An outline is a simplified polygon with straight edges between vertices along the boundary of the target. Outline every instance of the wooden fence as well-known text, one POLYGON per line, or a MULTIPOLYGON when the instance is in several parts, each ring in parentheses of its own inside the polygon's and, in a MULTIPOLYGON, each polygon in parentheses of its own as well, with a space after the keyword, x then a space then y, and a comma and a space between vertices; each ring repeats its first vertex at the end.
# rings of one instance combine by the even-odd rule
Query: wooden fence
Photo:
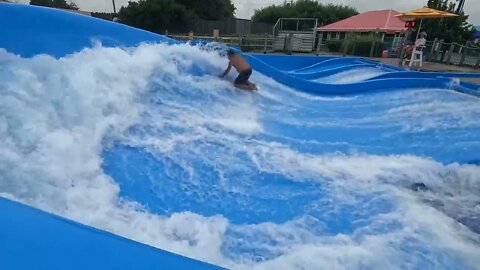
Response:
POLYGON ((219 30, 220 35, 237 35, 260 34, 271 34, 273 30, 273 25, 271 24, 254 22, 250 20, 233 18, 224 20, 220 21, 213 21, 198 19, 192 21, 189 25, 189 30, 199 35, 212 35, 215 28, 219 30))

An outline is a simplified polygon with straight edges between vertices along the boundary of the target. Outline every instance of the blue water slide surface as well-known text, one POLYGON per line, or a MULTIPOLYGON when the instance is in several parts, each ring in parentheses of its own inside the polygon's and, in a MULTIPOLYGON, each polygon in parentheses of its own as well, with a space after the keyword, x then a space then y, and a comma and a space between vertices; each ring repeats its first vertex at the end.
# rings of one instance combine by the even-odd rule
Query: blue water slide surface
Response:
POLYGON ((215 266, 167 252, 145 245, 53 215, 26 206, 0 197, 0 238, 2 242, 0 246, 0 269, 201 269, 224 269, 215 266))
POLYGON ((260 87, 260 92, 239 91, 229 82, 217 77, 228 62, 211 44, 193 41, 194 46, 177 42, 169 38, 127 26, 64 11, 18 4, 0 3, 0 263, 0 269, 219 269, 214 265, 237 269, 479 269, 480 232, 478 204, 480 200, 480 109, 478 84, 459 81, 459 77, 479 77, 479 73, 429 73, 411 71, 356 57, 243 54, 255 70, 250 80, 260 87))
POLYGON ((480 78, 480 73, 444 73, 407 71, 397 67, 383 64, 369 60, 352 57, 342 58, 317 56, 295 56, 275 55, 251 54, 247 56, 251 65, 257 70, 273 78, 279 82, 304 92, 325 95, 351 94, 374 91, 408 88, 437 88, 456 89, 460 84, 451 78, 480 78), (354 71, 358 69, 363 72, 365 68, 370 68, 378 71, 379 74, 361 80, 339 85, 321 81, 321 79, 331 75, 338 74, 347 71, 354 71))
POLYGON ((2 21, 2 33, 3 37, 0 41, 0 47, 8 50, 8 51, 22 56, 29 57, 40 54, 48 54, 59 57, 75 52, 84 48, 91 47, 99 43, 105 46, 125 46, 125 47, 137 45, 143 42, 164 42, 173 44, 175 41, 169 38, 126 26, 121 24, 105 23, 100 19, 96 19, 75 13, 53 10, 43 7, 30 7, 23 5, 0 3, 2 5, 0 9, 0 17, 2 21))

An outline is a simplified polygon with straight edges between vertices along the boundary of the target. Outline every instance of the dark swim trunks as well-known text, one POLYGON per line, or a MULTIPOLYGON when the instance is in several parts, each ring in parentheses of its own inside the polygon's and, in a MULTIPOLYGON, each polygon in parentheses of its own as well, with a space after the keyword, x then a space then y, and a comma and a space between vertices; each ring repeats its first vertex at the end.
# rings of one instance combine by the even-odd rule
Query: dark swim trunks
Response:
POLYGON ((252 68, 245 70, 239 73, 238 77, 235 79, 234 83, 237 84, 248 84, 249 77, 250 77, 252 73, 252 68))

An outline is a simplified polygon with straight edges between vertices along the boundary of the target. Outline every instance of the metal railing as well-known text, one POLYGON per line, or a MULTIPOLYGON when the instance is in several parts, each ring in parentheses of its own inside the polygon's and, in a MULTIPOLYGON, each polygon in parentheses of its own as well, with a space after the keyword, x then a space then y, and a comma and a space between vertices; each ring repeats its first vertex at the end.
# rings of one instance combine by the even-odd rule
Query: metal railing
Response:
MULTIPOLYGON (((452 65, 480 68, 480 47, 470 44, 462 45, 454 42, 452 43, 446 43, 441 40, 428 41, 423 51, 424 60, 430 62, 434 62, 452 65)), ((404 39, 395 39, 390 41, 385 42, 387 46, 386 47, 389 52, 390 57, 398 58, 402 55, 401 51, 403 48, 402 44, 404 39)), ((342 48, 348 47, 343 44, 342 48)), ((370 53, 370 57, 375 56, 370 53)), ((342 40, 344 43, 349 41, 342 40)))
POLYGON ((436 62, 454 65, 465 66, 480 68, 480 48, 471 44, 467 45, 462 45, 454 42, 452 43, 446 43, 441 40, 436 40, 430 43, 427 43, 426 56, 427 61, 436 62))
POLYGON ((214 42, 218 42, 230 46, 236 46, 240 47, 242 51, 257 51, 266 53, 267 52, 272 52, 273 48, 274 38, 270 35, 256 35, 234 36, 228 36, 220 37, 216 38, 211 36, 199 36, 177 35, 170 35, 168 36, 174 39, 184 41, 188 41, 193 39, 198 40, 202 40, 214 42))
POLYGON ((280 31, 295 32, 303 32, 316 33, 316 30, 318 26, 318 20, 315 18, 279 18, 273 28, 273 36, 276 37, 280 31), (296 27, 291 27, 294 25, 296 27))

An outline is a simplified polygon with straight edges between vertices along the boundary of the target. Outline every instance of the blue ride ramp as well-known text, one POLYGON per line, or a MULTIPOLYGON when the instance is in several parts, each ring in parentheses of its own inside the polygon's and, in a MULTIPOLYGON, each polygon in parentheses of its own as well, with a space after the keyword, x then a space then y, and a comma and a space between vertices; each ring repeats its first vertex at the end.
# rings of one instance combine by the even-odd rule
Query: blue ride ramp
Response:
POLYGON ((40 54, 48 54, 59 57, 72 53, 84 48, 95 46, 95 44, 100 44, 104 46, 134 46, 144 42, 164 42, 172 44, 176 42, 172 39, 145 31, 137 29, 121 24, 105 23, 100 19, 96 19, 71 12, 60 11, 42 7, 3 3, 1 2, 0 17, 4 26, 1 31, 4 37, 0 41, 0 47, 8 49, 10 52, 24 56, 29 57, 40 54))
MULTIPOLYGON (((406 71, 396 67, 381 64, 377 62, 356 58, 346 58, 303 56, 294 56, 251 54, 246 56, 253 67, 264 74, 273 78, 279 82, 294 88, 308 93, 317 94, 332 95, 353 94, 372 91, 387 90, 406 88, 436 88, 455 89, 459 86, 458 82, 452 79, 461 77, 474 78, 480 78, 480 73, 452 73, 416 72, 406 71), (322 81, 322 78, 339 73, 361 69, 357 72, 365 72, 365 68, 369 68, 372 70, 377 70, 378 74, 360 81, 342 84, 334 84, 322 81)), ((344 76, 349 76, 349 74, 344 74, 344 76)))
POLYGON ((160 250, 99 230, 28 207, 15 202, 0 198, 0 238, 1 242, 0 249, 0 269, 104 269, 197 269, 202 270, 225 269, 160 250))
POLYGON ((476 84, 460 82, 455 77, 415 73, 357 58, 286 56, 245 54, 255 69, 250 80, 260 85, 260 92, 238 91, 231 84, 237 74, 230 74, 224 81, 218 77, 228 63, 215 44, 182 45, 164 37, 126 26, 57 10, 11 4, 0 4, 2 30, 14 37, 0 42, 0 196, 25 203, 35 209, 7 200, 0 200, 0 246, 2 266, 36 269, 70 268, 72 259, 93 258, 77 265, 93 269, 117 268, 118 263, 135 268, 176 264, 181 269, 222 267, 237 269, 475 269, 479 266, 480 232, 478 208, 480 184, 480 108, 476 84), (39 27, 21 22, 25 17, 42 19, 39 27), (114 252, 121 255, 117 261, 108 260, 114 252), (78 31, 74 38, 68 31, 78 31))

